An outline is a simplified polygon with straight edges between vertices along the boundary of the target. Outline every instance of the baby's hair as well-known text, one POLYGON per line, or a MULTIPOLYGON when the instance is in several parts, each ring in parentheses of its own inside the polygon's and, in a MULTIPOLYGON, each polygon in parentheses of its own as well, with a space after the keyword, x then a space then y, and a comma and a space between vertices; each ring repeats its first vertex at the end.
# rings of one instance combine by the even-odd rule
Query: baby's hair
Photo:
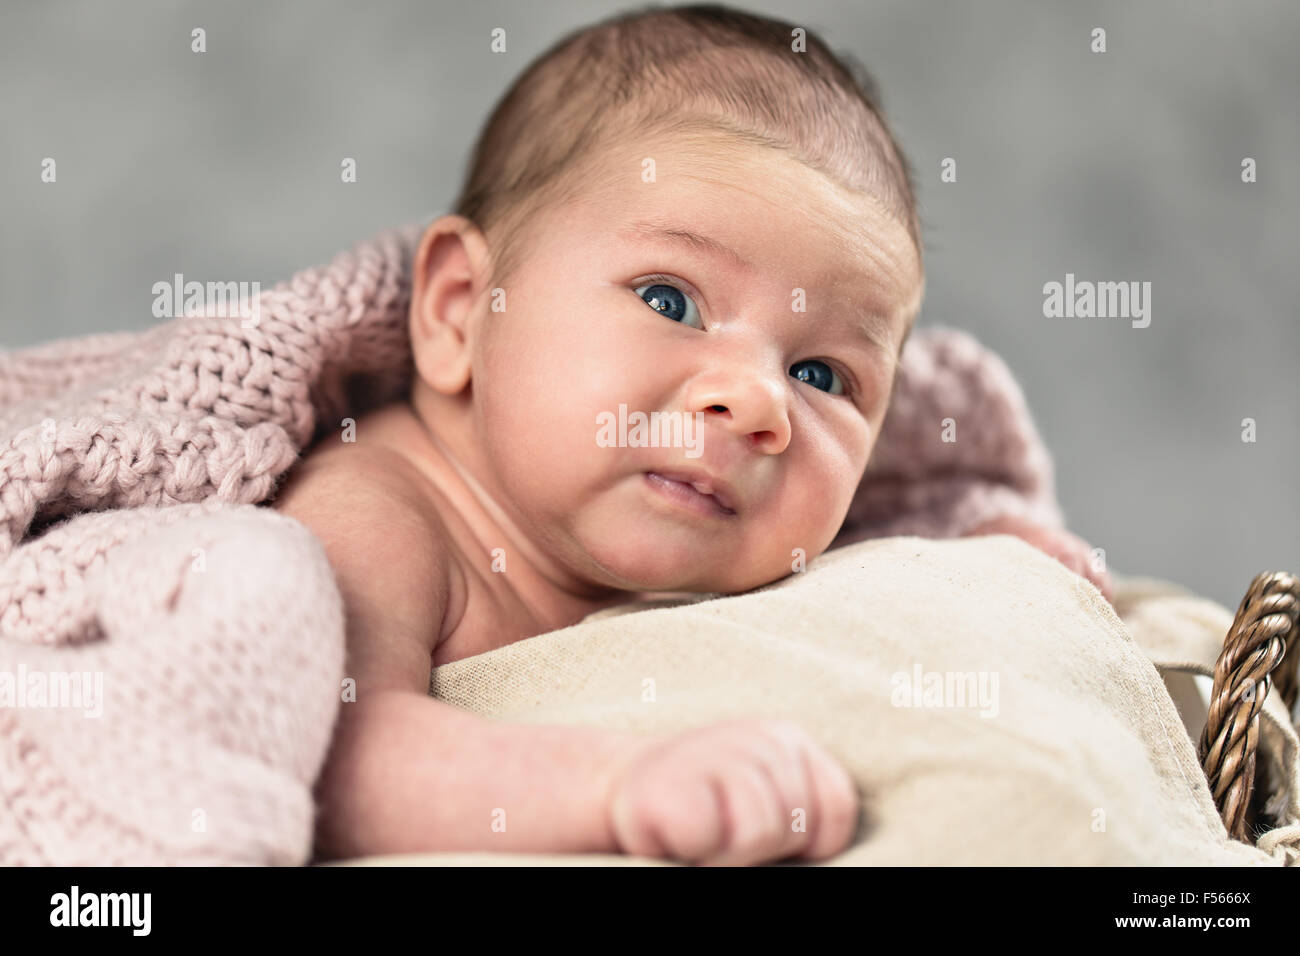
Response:
MULTIPOLYGON (((598 181, 598 154, 636 134, 725 133, 747 143, 784 151, 850 189, 873 196, 909 233, 920 257, 920 223, 912 185, 912 171, 885 122, 875 81, 852 55, 833 53, 811 29, 714 4, 668 7, 656 4, 638 8, 565 35, 527 67, 498 103, 476 143, 455 212, 473 221, 487 235, 493 258, 492 286, 504 286, 518 265, 530 219, 541 209, 576 200, 598 181)), ((905 343, 916 313, 908 316, 905 343)))

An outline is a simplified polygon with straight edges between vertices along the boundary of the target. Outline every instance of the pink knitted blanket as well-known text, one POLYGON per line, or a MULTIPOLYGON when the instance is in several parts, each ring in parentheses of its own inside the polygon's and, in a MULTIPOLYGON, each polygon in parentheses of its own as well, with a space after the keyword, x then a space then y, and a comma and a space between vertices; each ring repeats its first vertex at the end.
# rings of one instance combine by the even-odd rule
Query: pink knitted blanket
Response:
MULTIPOLYGON (((345 646, 341 600, 321 544, 299 523, 264 506, 301 453, 342 420, 408 393, 412 372, 406 325, 411 258, 422 227, 414 224, 358 244, 323 268, 306 269, 261 295, 256 326, 228 317, 179 317, 143 331, 91 335, 0 354, 0 865, 302 864, 310 858, 313 818, 312 785, 325 757, 340 698, 345 646)), ((895 534, 951 537, 998 513, 1015 513, 1060 526, 1049 459, 1006 365, 961 331, 921 328, 906 348, 894 404, 838 544, 895 534), (954 419, 958 441, 944 441, 945 419, 954 419)))

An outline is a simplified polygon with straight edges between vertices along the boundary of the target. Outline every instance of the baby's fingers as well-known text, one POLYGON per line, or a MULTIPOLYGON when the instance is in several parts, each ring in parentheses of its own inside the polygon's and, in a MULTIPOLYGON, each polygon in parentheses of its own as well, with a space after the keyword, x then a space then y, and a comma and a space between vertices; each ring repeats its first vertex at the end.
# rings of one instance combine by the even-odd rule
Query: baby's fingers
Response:
POLYGON ((785 803, 785 823, 788 835, 794 837, 787 844, 791 856, 806 859, 822 859, 838 853, 850 843, 857 829, 860 807, 857 785, 841 764, 798 724, 787 721, 768 721, 763 726, 779 746, 779 757, 768 764, 776 780, 780 781, 785 803))
POLYGON ((744 866, 782 858, 781 847, 786 841, 788 831, 783 823, 783 811, 771 781, 759 766, 748 762, 738 761, 717 776, 715 783, 726 831, 721 852, 703 861, 706 866, 744 866))
POLYGON ((805 749, 803 758, 807 769, 811 798, 807 824, 810 841, 807 847, 797 855, 801 858, 816 860, 825 859, 842 851, 850 844, 857 830, 860 813, 860 798, 856 784, 840 763, 820 748, 805 749))

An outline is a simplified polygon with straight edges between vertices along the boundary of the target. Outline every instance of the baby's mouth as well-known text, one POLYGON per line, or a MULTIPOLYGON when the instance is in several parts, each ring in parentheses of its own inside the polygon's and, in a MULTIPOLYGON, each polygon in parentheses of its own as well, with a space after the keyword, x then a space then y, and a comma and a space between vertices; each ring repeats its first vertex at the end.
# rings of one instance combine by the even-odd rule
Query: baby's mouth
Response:
POLYGON ((646 482, 653 490, 699 514, 724 517, 733 517, 737 513, 731 506, 731 496, 723 489, 715 487, 709 480, 673 472, 646 472, 646 482))

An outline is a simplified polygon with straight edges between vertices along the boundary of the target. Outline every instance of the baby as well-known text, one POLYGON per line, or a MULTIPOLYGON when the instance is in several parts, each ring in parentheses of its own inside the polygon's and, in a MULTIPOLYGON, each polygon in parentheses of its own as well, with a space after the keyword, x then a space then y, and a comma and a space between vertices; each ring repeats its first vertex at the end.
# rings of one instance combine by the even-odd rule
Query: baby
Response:
MULTIPOLYGON (((323 541, 344 598, 354 702, 345 703, 318 790, 317 859, 418 851, 621 852, 717 865, 829 857, 849 844, 858 822, 859 796, 841 765, 798 727, 785 721, 743 719, 667 737, 488 721, 428 696, 431 668, 573 624, 607 606, 673 593, 741 593, 787 576, 800 549, 809 561, 828 547, 843 523, 889 406, 900 354, 921 306, 924 286, 917 215, 905 164, 866 87, 811 32, 714 6, 635 12, 572 35, 532 64, 500 103, 480 141, 458 211, 429 225, 415 257, 409 326, 416 373, 410 396, 358 420, 353 443, 321 443, 298 464, 273 506, 305 523, 323 541), (600 441, 600 425, 622 411, 678 415, 691 444, 600 441), (805 808, 807 830, 790 828, 792 808, 805 808), (508 829, 493 829, 493 808, 508 809, 508 829)), ((1076 560, 1081 541, 1022 523, 979 528, 1016 533, 1065 560, 1076 560)))

